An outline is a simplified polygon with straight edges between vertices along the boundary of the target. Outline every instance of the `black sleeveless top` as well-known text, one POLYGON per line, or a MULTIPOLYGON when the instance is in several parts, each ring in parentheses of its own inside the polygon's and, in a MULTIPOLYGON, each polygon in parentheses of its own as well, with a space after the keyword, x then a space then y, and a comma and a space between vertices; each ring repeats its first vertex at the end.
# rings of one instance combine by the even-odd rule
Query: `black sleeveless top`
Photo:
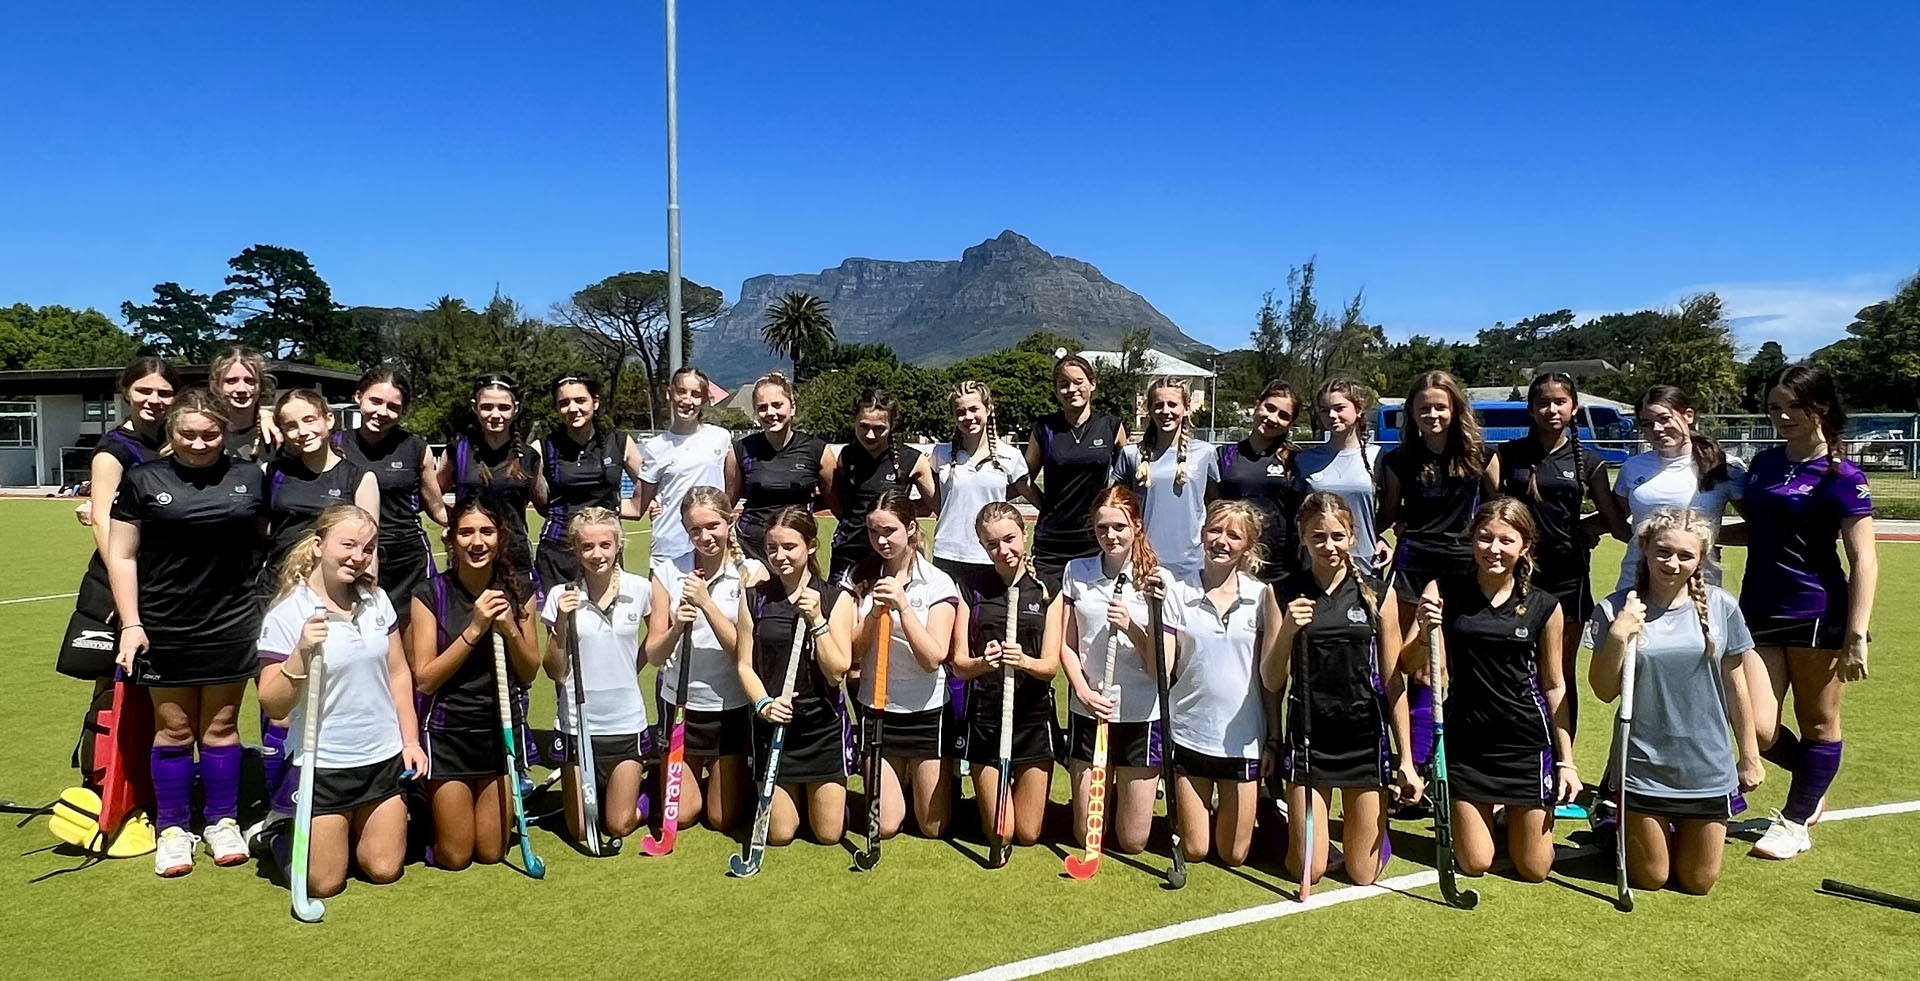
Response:
MULTIPOLYGON (((492 647, 494 634, 490 631, 467 655, 451 676, 434 692, 426 696, 427 708, 422 717, 423 726, 432 731, 493 729, 499 727, 498 686, 492 647)), ((471 624, 476 596, 467 591, 456 572, 451 569, 431 575, 417 586, 413 595, 435 615, 437 653, 447 649, 455 638, 471 624)))
POLYGON ((1541 534, 1534 553, 1543 560, 1565 560, 1588 551, 1587 537, 1579 528, 1588 480, 1595 467, 1605 464, 1594 452, 1575 452, 1575 443, 1571 437, 1549 454, 1532 435, 1503 442, 1498 446, 1500 493, 1526 502, 1541 534))
MULTIPOLYGON (((777 697, 782 691, 796 629, 808 629, 796 606, 787 599, 786 590, 777 576, 772 576, 747 592, 754 611, 753 640, 754 644, 753 667, 769 694, 777 697)), ((795 681, 795 710, 797 715, 803 706, 838 695, 839 689, 828 681, 818 664, 813 637, 804 640, 801 654, 802 662, 795 681)), ((836 601, 846 590, 809 572, 809 586, 819 592, 822 616, 829 617, 836 601)))
POLYGON ((1035 528, 1035 548, 1063 549, 1072 554, 1090 554, 1092 547, 1091 509, 1098 494, 1110 484, 1119 449, 1118 440, 1121 423, 1117 416, 1096 412, 1080 427, 1069 426, 1063 413, 1056 411, 1039 420, 1034 433, 1041 443, 1042 502, 1035 528))
POLYGON ((360 466, 343 457, 329 470, 315 474, 301 459, 281 457, 272 461, 267 467, 269 549, 266 578, 273 579, 286 555, 300 540, 309 535, 321 512, 334 504, 354 504, 354 492, 365 472, 360 466))
POLYGON ((1397 518, 1401 527, 1400 550, 1403 555, 1428 564, 1445 563, 1452 568, 1467 568, 1472 554, 1467 532, 1484 486, 1479 472, 1465 477, 1454 474, 1445 461, 1430 455, 1423 443, 1411 442, 1396 447, 1385 454, 1380 464, 1393 472, 1398 480, 1400 498, 1397 518), (1431 464, 1431 473, 1423 476, 1431 464))
POLYGON ((1291 461, 1281 458, 1286 442, 1277 440, 1263 452, 1256 451, 1248 438, 1220 449, 1221 478, 1216 488, 1220 500, 1243 500, 1256 507, 1267 520, 1260 543, 1264 548, 1264 563, 1258 577, 1267 582, 1277 582, 1302 568, 1293 525, 1301 496, 1294 486, 1295 478, 1291 461))
POLYGON ((544 464, 546 468, 548 506, 543 525, 542 542, 560 542, 564 537, 567 523, 573 514, 589 506, 605 507, 618 512, 621 498, 622 477, 625 473, 624 457, 628 443, 626 434, 596 427, 594 435, 583 445, 564 432, 556 433, 543 440, 544 464))
MULTIPOLYGON (((1004 641, 1007 613, 1008 587, 997 571, 989 569, 978 572, 958 585, 971 610, 968 641, 970 651, 978 657, 989 642, 1004 641)), ((1050 597, 1029 568, 1018 581, 1020 609, 1016 626, 1016 639, 1028 656, 1039 656, 1050 597)), ((1001 679, 996 670, 971 681, 966 710, 977 718, 998 721, 1001 709, 1001 679)), ((1048 701, 1053 681, 1016 671, 1014 704, 1017 717, 1048 701)))
POLYGON ((424 531, 420 528, 422 471, 427 445, 423 437, 395 426, 378 445, 367 442, 363 430, 335 433, 333 441, 335 448, 349 461, 374 474, 380 497, 379 542, 382 551, 418 551, 426 546, 424 531))
POLYGON ((1304 629, 1305 659, 1289 651, 1291 679, 1287 701, 1289 735, 1295 734, 1308 697, 1311 701, 1313 724, 1345 733, 1376 731, 1380 723, 1380 710, 1377 698, 1382 689, 1378 673, 1378 620, 1361 595, 1360 579, 1363 575, 1376 604, 1394 601, 1382 582, 1364 573, 1349 573, 1327 594, 1309 570, 1289 575, 1275 587, 1275 598, 1282 612, 1291 601, 1303 597, 1316 601, 1312 622, 1304 629), (1306 673, 1305 684, 1299 684, 1303 667, 1306 673))
POLYGON ((863 551, 867 549, 866 524, 867 513, 883 492, 889 489, 908 490, 913 484, 911 476, 922 454, 917 448, 896 444, 898 458, 896 467, 893 453, 884 451, 876 457, 856 440, 845 445, 839 453, 835 471, 838 525, 833 538, 833 549, 840 550, 847 547, 863 551))
POLYGON ((531 487, 539 466, 535 449, 523 444, 520 448, 519 459, 522 476, 515 477, 508 468, 515 441, 509 440, 497 449, 489 447, 484 439, 463 436, 458 439, 452 449, 454 468, 454 493, 457 507, 476 496, 487 497, 501 505, 504 511, 503 522, 523 540, 527 537, 526 512, 530 501, 531 487))
POLYGON ((811 509, 818 490, 820 461, 826 445, 818 436, 794 429, 783 447, 774 450, 764 433, 753 433, 735 443, 736 458, 743 478, 740 504, 744 507, 738 528, 743 548, 752 557, 762 557, 767 524, 775 513, 788 505, 811 509))
POLYGON ((1536 587, 1530 588, 1521 613, 1521 596, 1511 596, 1498 608, 1490 602, 1474 576, 1458 576, 1439 579, 1443 604, 1443 630, 1451 681, 1446 707, 1446 721, 1450 737, 1456 735, 1465 744, 1479 748, 1531 751, 1552 745, 1550 717, 1537 674, 1539 641, 1558 602, 1536 587))

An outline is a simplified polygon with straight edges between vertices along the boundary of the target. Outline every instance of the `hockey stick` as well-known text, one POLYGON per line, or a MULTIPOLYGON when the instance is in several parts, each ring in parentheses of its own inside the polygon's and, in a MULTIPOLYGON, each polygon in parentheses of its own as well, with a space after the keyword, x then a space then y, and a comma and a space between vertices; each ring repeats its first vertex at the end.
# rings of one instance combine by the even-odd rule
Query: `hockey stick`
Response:
MULTIPOLYGON (((1004 867, 1010 858, 1015 823, 1012 811, 1013 800, 1011 763, 1016 672, 1011 665, 1002 665, 1000 683, 1001 705, 997 760, 999 777, 994 822, 995 841, 990 854, 990 865, 995 868, 1004 867)), ((1003 643, 1016 644, 1020 591, 1017 581, 1006 589, 1007 613, 1003 643)))
POLYGON ((1310 671, 1305 627, 1295 631, 1293 647, 1295 662, 1293 683, 1300 694, 1300 745, 1299 784, 1303 792, 1302 813, 1304 834, 1300 877, 1297 890, 1298 900, 1304 902, 1310 897, 1313 880, 1315 853, 1314 842, 1316 803, 1310 780, 1311 770, 1311 730, 1312 712, 1310 671))
POLYGON ((1164 648, 1163 599, 1149 595, 1148 599, 1150 640, 1157 683, 1161 723, 1167 730, 1169 738, 1162 751, 1161 776, 1165 790, 1171 843, 1171 864, 1166 881, 1170 889, 1181 889, 1187 881, 1187 863, 1182 844, 1179 823, 1178 795, 1172 757, 1170 683, 1164 648))
POLYGON ((882 752, 892 625, 892 613, 882 604, 873 677, 872 738, 867 748, 864 782, 867 799, 867 837, 865 850, 854 854, 854 869, 860 871, 871 870, 880 859, 881 837, 880 825, 884 759, 882 752))
POLYGON ((303 701, 303 714, 301 732, 302 762, 299 768, 290 876, 292 916, 301 922, 316 923, 325 915, 325 904, 320 900, 310 896, 308 880, 311 845, 317 742, 323 669, 321 657, 315 656, 308 659, 308 676, 303 701))
POLYGON ((1432 798, 1437 869, 1443 897, 1448 904, 1459 909, 1474 909, 1478 904, 1480 896, 1476 889, 1461 890, 1458 885, 1457 872, 1453 853, 1451 804, 1445 748, 1444 705, 1448 685, 1445 660, 1441 652, 1438 630, 1430 627, 1425 629, 1425 642, 1428 648, 1430 672, 1432 676, 1434 736, 1433 778, 1429 793, 1432 798))
POLYGON ((545 877, 545 864, 532 851, 527 815, 520 785, 520 769, 510 692, 511 684, 504 638, 498 631, 491 631, 498 707, 501 724, 507 777, 519 839, 519 846, 526 873, 536 879, 545 877))
POLYGON ((656 857, 670 854, 676 844, 685 742, 685 717, 692 644, 692 625, 688 624, 684 629, 677 654, 679 661, 673 720, 664 774, 664 800, 660 839, 649 834, 644 836, 641 845, 643 853, 656 857))
MULTIPOLYGON (((586 714, 586 699, 578 636, 578 608, 569 615, 566 648, 573 690, 574 762, 579 771, 578 784, 581 795, 581 812, 585 843, 595 857, 603 855, 598 779, 586 714)), ((578 592, 578 585, 568 585, 567 589, 578 592)), ((591 601, 590 597, 582 596, 583 601, 591 601)))
POLYGON ((1617 893, 1616 907, 1623 912, 1633 912, 1635 900, 1628 876, 1626 794, 1627 759, 1630 753, 1630 738, 1636 688, 1637 666, 1643 642, 1642 635, 1636 634, 1626 646, 1622 677, 1621 704, 1616 723, 1615 742, 1618 755, 1614 777, 1617 795, 1615 837, 1617 893))
MULTIPOLYGON (((1109 722, 1099 717, 1096 721, 1095 741, 1088 793, 1087 810, 1084 833, 1087 851, 1085 857, 1069 855, 1063 860, 1066 874, 1077 880, 1089 879, 1099 870, 1103 846, 1109 748, 1109 722)), ((1113 683, 1119 635, 1119 631, 1109 626, 1102 683, 1104 688, 1118 690, 1113 683)), ((1123 598, 1127 580, 1124 572, 1116 580, 1114 597, 1123 598)))
MULTIPOLYGON (((772 734, 751 836, 743 853, 730 856, 729 876, 746 877, 759 873, 762 865, 768 834, 773 798, 778 782, 778 771, 787 727, 784 723, 775 726, 772 734)), ((783 683, 782 698, 793 695, 808 629, 803 618, 796 609, 791 653, 783 683)))
POLYGON ((1823 879, 1819 891, 1830 894, 1881 905, 1908 912, 1920 913, 1920 900, 1874 890, 1828 878, 1823 879))

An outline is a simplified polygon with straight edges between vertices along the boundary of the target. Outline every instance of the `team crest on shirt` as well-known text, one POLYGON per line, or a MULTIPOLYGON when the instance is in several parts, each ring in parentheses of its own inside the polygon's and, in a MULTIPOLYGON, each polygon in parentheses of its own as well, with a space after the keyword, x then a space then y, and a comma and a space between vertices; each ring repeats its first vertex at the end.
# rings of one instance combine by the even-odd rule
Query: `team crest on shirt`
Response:
POLYGON ((1514 638, 1524 640, 1528 639, 1530 632, 1526 626, 1517 626, 1514 631, 1514 638))
POLYGON ((1092 441, 1090 445, 1097 448, 1105 446, 1105 442, 1104 438, 1097 438, 1092 441))
POLYGON ((1266 469, 1266 475, 1270 477, 1280 477, 1285 475, 1285 468, 1283 464, 1277 462, 1269 465, 1266 469))
POLYGON ((1869 499, 1870 495, 1869 485, 1865 483, 1858 483, 1856 487, 1858 498, 1864 500, 1869 499))
POLYGON ((248 491, 248 485, 243 483, 236 485, 233 489, 234 494, 246 494, 248 491))
POLYGON ((611 465, 613 461, 612 461, 611 457, 603 457, 602 465, 607 466, 611 465))
POLYGON ((330 488, 327 493, 329 497, 338 498, 341 496, 341 491, 337 488, 330 488))
POLYGON ((173 499, 172 495, 168 492, 162 491, 155 498, 157 504, 162 505, 168 505, 172 503, 173 499))
POLYGON ((1359 607, 1353 607, 1346 610, 1346 617, 1351 624, 1364 624, 1368 618, 1365 610, 1359 607))
POLYGON ((390 461, 390 469, 399 470, 404 466, 403 461, 399 460, 390 461))
POLYGON ((925 598, 918 596, 909 596, 909 606, 917 610, 925 608, 925 598))

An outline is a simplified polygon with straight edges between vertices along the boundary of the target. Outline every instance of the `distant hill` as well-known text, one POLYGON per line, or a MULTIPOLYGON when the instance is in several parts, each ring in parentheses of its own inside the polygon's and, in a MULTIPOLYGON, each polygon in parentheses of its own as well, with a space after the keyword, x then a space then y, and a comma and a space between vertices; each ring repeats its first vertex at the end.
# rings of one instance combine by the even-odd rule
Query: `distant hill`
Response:
POLYGON ((802 291, 826 300, 839 341, 889 344, 902 360, 935 367, 1013 344, 1035 331, 1047 330, 1081 340, 1087 348, 1115 349, 1128 329, 1148 328, 1157 347, 1181 353, 1211 348, 1186 335, 1140 295, 1108 279, 1094 266, 1074 258, 1052 255, 1011 229, 965 251, 959 260, 882 260, 854 257, 817 274, 763 275, 745 280, 731 309, 698 337, 694 360, 722 384, 733 386, 788 363, 770 352, 760 338, 767 306, 789 291, 802 291))

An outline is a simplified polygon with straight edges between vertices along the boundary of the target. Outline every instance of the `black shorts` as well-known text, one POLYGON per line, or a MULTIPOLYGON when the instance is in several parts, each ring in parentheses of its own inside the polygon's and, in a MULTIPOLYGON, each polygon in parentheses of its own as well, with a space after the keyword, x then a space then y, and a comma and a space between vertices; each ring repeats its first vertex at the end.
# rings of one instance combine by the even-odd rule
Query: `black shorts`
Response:
POLYGON ((1426 586, 1435 579, 1454 574, 1471 572, 1473 568, 1472 554, 1452 555, 1416 551, 1402 544, 1395 554, 1391 578, 1391 586, 1397 598, 1405 603, 1417 605, 1426 586))
POLYGON ((479 780, 505 776, 506 760, 501 730, 496 727, 479 729, 429 729, 425 734, 425 748, 429 757, 429 778, 433 780, 479 780))
POLYGON ((873 553, 865 541, 833 544, 829 561, 827 580, 851 586, 852 569, 873 553))
POLYGON ((1459 753, 1449 740, 1448 751, 1448 778, 1453 799, 1479 804, 1499 804, 1520 807, 1541 807, 1552 801, 1555 791, 1553 753, 1549 750, 1531 751, 1505 749, 1471 752, 1462 747, 1459 753))
MULTIPOLYGON (((636 734, 596 735, 590 737, 593 756, 596 785, 603 799, 615 769, 623 762, 639 762, 643 760, 640 736, 636 734)), ((567 738, 570 747, 577 737, 568 734, 567 738)))
POLYGON ((546 590, 579 579, 583 574, 577 557, 564 541, 542 540, 540 543, 533 565, 536 589, 543 598, 546 590))
POLYGON ((352 814, 360 808, 377 804, 404 791, 400 776, 403 771, 402 757, 397 754, 384 761, 353 767, 333 769, 320 767, 314 774, 313 814, 318 815, 352 814))
POLYGON ((1098 555, 1098 547, 1090 528, 1072 532, 1050 531, 1043 535, 1036 524, 1031 559, 1036 576, 1046 588, 1048 596, 1057 596, 1061 592, 1065 568, 1072 559, 1098 555))
POLYGON ((1199 779, 1226 781, 1253 781, 1258 779, 1260 774, 1260 761, 1259 757, 1243 758, 1216 756, 1189 749, 1175 742, 1173 757, 1174 769, 1178 773, 1199 779))
POLYGON ((1845 632, 1844 618, 1829 618, 1761 617, 1748 619, 1747 624, 1756 647, 1776 647, 1836 651, 1844 650, 1845 632))
MULTIPOLYGON (((687 709, 684 722, 684 756, 691 758, 711 758, 748 755, 752 748, 752 712, 750 706, 743 705, 716 711, 687 709)), ((670 739, 673 708, 671 702, 661 702, 660 713, 670 739)), ((659 748, 664 752, 667 747, 663 745, 659 748)))
POLYGON ((56 670, 61 674, 83 680, 113 679, 116 671, 115 659, 118 639, 116 628, 118 622, 104 565, 96 552, 90 562, 78 588, 76 602, 56 658, 56 670))
MULTIPOLYGON (((1116 722, 1109 725, 1109 767, 1160 767, 1166 744, 1163 723, 1156 720, 1148 722, 1116 722)), ((1092 763, 1098 725, 1095 719, 1075 713, 1069 713, 1069 760, 1085 763, 1092 763)))
POLYGON ((977 563, 937 557, 932 558, 933 565, 945 573, 962 587, 975 576, 984 575, 993 571, 994 567, 992 563, 977 563))
POLYGON ((1627 791, 1626 810, 1673 820, 1698 820, 1725 821, 1745 810, 1745 801, 1738 793, 1698 798, 1688 798, 1663 795, 1648 795, 1627 791))
POLYGON ((862 718, 861 733, 861 750, 866 751, 875 730, 875 714, 884 714, 884 726, 880 727, 882 757, 918 759, 939 759, 946 756, 957 731, 957 721, 949 703, 932 709, 910 712, 892 712, 876 713, 868 706, 858 707, 862 718))
POLYGON ((150 646, 135 662, 134 682, 151 687, 204 687, 248 680, 256 676, 259 669, 256 626, 244 639, 185 647, 181 638, 155 637, 149 632, 150 646))
POLYGON ((1542 561, 1530 583, 1555 598, 1567 622, 1584 624, 1590 616, 1594 607, 1587 569, 1570 560, 1542 561))
MULTIPOLYGON (((813 698, 797 703, 795 717, 786 727, 777 781, 787 785, 845 780, 850 771, 852 740, 850 722, 845 705, 837 694, 829 698, 813 698)), ((755 716, 753 720, 755 780, 760 780, 764 771, 775 725, 755 716)))
MULTIPOLYGON (((1013 731, 1010 762, 1014 764, 1050 763, 1054 761, 1058 736, 1055 710, 1050 692, 1049 697, 1035 702, 1024 715, 1020 712, 1017 698, 1013 731)), ((975 766, 998 766, 1000 720, 998 712, 991 713, 973 712, 961 756, 975 766)))

